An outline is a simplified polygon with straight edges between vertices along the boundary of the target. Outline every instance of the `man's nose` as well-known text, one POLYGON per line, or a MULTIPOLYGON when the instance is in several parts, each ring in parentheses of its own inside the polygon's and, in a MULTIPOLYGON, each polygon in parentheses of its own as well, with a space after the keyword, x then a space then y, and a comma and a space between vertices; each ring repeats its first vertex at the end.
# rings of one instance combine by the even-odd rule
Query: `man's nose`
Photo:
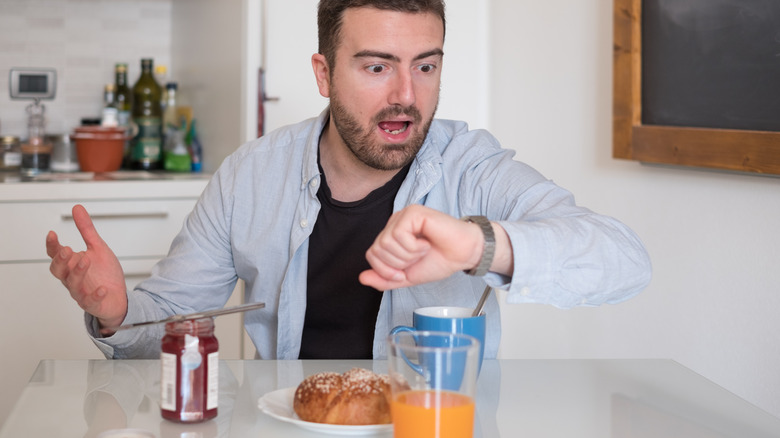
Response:
POLYGON ((389 104, 400 105, 404 107, 408 107, 412 105, 416 102, 416 98, 413 80, 411 72, 404 70, 400 70, 394 79, 391 92, 389 98, 389 104))

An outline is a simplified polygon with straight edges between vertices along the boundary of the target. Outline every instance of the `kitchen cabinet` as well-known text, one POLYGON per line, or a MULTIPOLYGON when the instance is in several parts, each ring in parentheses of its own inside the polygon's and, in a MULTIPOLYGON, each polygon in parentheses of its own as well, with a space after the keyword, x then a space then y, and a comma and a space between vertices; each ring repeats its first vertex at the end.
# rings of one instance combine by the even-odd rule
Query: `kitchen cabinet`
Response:
MULTIPOLYGON (((49 261, 45 249, 45 236, 50 229, 56 231, 62 242, 77 251, 85 249, 71 216, 71 207, 77 203, 84 205, 91 214, 97 230, 118 257, 126 274, 128 289, 148 276, 153 265, 167 253, 170 245, 207 183, 207 177, 191 175, 169 179, 157 177, 146 180, 112 181, 68 181, 0 183, 0 280, 0 349, 3 353, 0 365, 0 424, 5 417, 40 359, 103 358, 101 354, 85 333, 83 313, 64 287, 49 271, 49 261)), ((216 334, 220 342, 220 357, 233 359, 242 358, 243 327, 240 315, 225 315, 216 322, 216 334)), ((230 306, 241 302, 240 287, 230 300, 230 306)))

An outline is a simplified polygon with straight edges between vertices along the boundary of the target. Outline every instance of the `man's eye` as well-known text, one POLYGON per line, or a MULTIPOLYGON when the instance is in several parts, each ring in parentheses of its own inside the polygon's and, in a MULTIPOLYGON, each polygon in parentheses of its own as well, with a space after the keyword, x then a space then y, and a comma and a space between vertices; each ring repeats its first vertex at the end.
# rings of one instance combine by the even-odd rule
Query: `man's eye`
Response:
POLYGON ((435 70, 435 66, 431 64, 424 64, 419 67, 419 70, 424 73, 429 73, 435 70))
POLYGON ((368 67, 368 71, 372 73, 380 73, 384 71, 385 69, 386 68, 382 65, 373 65, 368 67))

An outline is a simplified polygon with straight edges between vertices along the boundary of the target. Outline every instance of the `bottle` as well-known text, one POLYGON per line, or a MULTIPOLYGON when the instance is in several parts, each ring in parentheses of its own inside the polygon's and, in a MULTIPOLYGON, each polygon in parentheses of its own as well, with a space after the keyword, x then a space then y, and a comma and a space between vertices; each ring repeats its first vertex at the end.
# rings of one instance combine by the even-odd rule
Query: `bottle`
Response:
POLYGON ((191 171, 191 159, 187 148, 185 145, 184 138, 186 127, 186 120, 182 125, 181 130, 169 125, 166 135, 166 143, 164 155, 164 170, 172 172, 187 172, 191 171))
POLYGON ((15 136, 2 136, 0 139, 0 171, 19 171, 22 157, 19 137, 15 136))
POLYGON ((185 143, 188 148, 191 161, 191 168, 192 172, 202 172, 202 164, 203 154, 202 145, 198 137, 196 129, 196 120, 194 119, 190 122, 190 127, 185 139, 185 143))
POLYGON ((161 84, 162 88, 162 93, 160 97, 161 109, 164 113, 166 108, 167 102, 167 88, 164 86, 169 82, 168 75, 167 66, 163 65, 157 65, 154 70, 154 77, 158 84, 161 84))
POLYGON ((115 105, 118 111, 118 122, 119 126, 128 127, 130 124, 131 111, 132 105, 132 95, 127 82, 127 64, 123 63, 117 63, 115 66, 115 105))
POLYGON ((104 85, 104 104, 101 116, 101 125, 107 127, 114 127, 118 126, 118 109, 116 108, 115 95, 115 85, 112 83, 104 85))
MULTIPOLYGON (((127 63, 117 63, 115 66, 115 97, 117 112, 117 116, 118 126, 123 128, 127 131, 132 131, 131 122, 132 98, 132 94, 127 81, 127 63)), ((125 142, 123 154, 123 168, 130 168, 130 140, 125 142)))
POLYGON ((168 322, 165 327, 165 335, 162 340, 161 353, 161 416, 168 420, 181 423, 201 422, 216 417, 218 400, 218 342, 214 334, 214 325, 213 318, 203 318, 199 319, 168 322))
POLYGON ((49 171, 52 148, 52 144, 46 140, 44 127, 45 125, 45 116, 44 118, 45 107, 36 99, 33 104, 28 105, 26 109, 28 113, 28 137, 26 142, 22 143, 20 148, 22 153, 20 171, 23 176, 35 176, 43 172, 49 171))
POLYGON ((180 124, 177 118, 177 106, 176 102, 177 94, 177 84, 174 82, 168 82, 166 85, 166 103, 163 114, 163 128, 164 144, 167 144, 167 139, 169 132, 177 130, 180 124))
POLYGON ((162 112, 160 104, 161 90, 153 75, 153 60, 147 58, 141 60, 142 73, 133 88, 133 97, 132 118, 138 131, 131 144, 131 169, 153 170, 161 168, 162 144, 162 112))

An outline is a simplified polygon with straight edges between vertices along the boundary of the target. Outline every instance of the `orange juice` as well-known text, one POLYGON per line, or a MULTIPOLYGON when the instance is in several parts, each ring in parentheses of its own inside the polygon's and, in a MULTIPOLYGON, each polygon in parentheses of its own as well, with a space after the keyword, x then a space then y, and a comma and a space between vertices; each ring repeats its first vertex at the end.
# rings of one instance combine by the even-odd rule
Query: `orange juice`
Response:
POLYGON ((391 405, 391 412, 393 421, 395 438, 471 438, 473 434, 475 405, 473 399, 465 395, 447 391, 439 392, 428 390, 418 390, 405 392, 397 395, 391 405), (437 403, 440 407, 438 415, 436 408, 437 403))

